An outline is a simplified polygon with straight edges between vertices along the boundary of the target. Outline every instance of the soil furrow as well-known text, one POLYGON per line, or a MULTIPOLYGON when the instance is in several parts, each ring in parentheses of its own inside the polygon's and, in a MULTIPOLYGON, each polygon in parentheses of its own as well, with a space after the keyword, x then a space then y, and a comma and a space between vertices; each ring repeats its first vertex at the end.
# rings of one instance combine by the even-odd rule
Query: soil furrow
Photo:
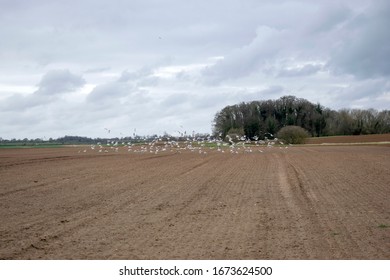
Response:
POLYGON ((3 165, 9 165, 0 169, 0 259, 390 259, 390 209, 388 201, 390 194, 390 148, 383 146, 302 146, 285 149, 267 148, 261 153, 222 154, 214 150, 201 154, 183 150, 179 153, 166 152, 160 154, 119 152, 107 154, 87 153, 77 154, 78 148, 27 150, 0 150, 3 165))

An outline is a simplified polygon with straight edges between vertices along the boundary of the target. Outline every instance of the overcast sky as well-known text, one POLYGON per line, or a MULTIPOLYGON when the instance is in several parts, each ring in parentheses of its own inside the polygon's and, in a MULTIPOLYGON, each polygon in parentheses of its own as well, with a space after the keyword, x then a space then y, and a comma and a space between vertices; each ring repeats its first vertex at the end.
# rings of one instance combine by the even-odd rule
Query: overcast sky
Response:
POLYGON ((176 135, 178 131, 211 133, 213 116, 225 106, 245 101, 275 99, 285 95, 294 95, 333 109, 348 108, 361 108, 390 109, 390 1, 371 0, 317 1, 203 0, 192 1, 172 0, 84 0, 80 1, 24 0, 0 0, 0 137, 5 139, 18 138, 56 138, 68 135, 95 137, 111 137, 132 136, 135 130, 138 135, 171 133, 176 135))

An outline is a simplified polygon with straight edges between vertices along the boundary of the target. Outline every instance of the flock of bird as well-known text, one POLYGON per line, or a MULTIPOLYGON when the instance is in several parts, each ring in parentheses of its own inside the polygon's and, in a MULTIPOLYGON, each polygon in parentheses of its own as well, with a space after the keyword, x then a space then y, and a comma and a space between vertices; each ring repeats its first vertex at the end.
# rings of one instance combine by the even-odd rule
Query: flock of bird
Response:
POLYGON ((206 155, 210 152, 228 153, 232 154, 247 153, 264 153, 267 149, 277 147, 280 149, 287 149, 289 145, 285 145, 283 142, 276 138, 272 139, 266 139, 262 140, 257 136, 252 137, 251 139, 245 136, 227 136, 224 142, 221 137, 221 135, 218 137, 200 137, 183 135, 180 137, 165 137, 155 137, 151 139, 143 139, 137 138, 133 141, 107 140, 106 144, 100 142, 96 144, 90 145, 89 149, 79 150, 79 153, 85 153, 88 151, 94 151, 98 153, 104 153, 124 151, 131 153, 142 153, 157 154, 170 152, 181 153, 185 151, 188 151, 202 155, 206 155))

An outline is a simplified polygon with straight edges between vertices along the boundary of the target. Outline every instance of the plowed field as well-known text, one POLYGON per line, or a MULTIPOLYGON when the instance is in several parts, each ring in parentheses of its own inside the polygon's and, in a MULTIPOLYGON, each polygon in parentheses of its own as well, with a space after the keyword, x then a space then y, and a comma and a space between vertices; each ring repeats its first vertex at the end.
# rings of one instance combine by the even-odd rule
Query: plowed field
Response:
POLYGON ((308 144, 360 144, 364 143, 369 144, 369 143, 374 144, 381 143, 382 145, 386 145, 390 146, 390 134, 374 134, 370 135, 365 135, 343 136, 320 137, 316 137, 308 138, 306 142, 308 144))
POLYGON ((390 259, 390 148, 383 146, 303 146, 285 148, 274 147, 248 153, 232 154, 213 151, 203 154, 186 151, 179 153, 144 154, 121 151, 117 153, 78 153, 78 148, 36 149, 0 149, 0 259, 390 259))

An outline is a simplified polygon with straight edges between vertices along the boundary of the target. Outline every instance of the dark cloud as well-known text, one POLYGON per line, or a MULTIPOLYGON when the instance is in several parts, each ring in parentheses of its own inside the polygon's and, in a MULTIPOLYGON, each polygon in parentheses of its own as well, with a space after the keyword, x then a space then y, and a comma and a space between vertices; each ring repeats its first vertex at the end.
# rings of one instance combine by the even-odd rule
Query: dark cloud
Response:
POLYGON ((126 104, 131 106, 135 106, 146 103, 150 99, 146 96, 145 91, 140 89, 138 83, 143 80, 144 82, 143 71, 132 73, 127 71, 123 71, 119 77, 119 78, 113 81, 102 84, 97 85, 88 95, 86 99, 87 103, 94 104, 103 107, 111 108, 113 109, 120 105, 126 104))
POLYGON ((247 76, 256 71, 257 71, 269 61, 273 60, 280 50, 279 46, 283 45, 286 42, 287 38, 283 31, 271 28, 267 26, 259 26, 257 29, 255 38, 247 45, 245 45, 235 50, 229 54, 224 59, 219 61, 214 65, 207 68, 203 71, 203 77, 206 83, 217 84, 225 80, 236 79, 247 76))
POLYGON ((317 36, 324 33, 331 32, 335 29, 340 27, 344 23, 351 17, 353 16, 352 10, 345 5, 344 3, 335 1, 336 2, 330 1, 321 5, 320 5, 315 13, 315 17, 313 19, 307 27, 308 30, 312 35, 317 36))
POLYGON ((127 71, 123 71, 119 78, 118 78, 117 82, 124 83, 131 83, 136 86, 140 87, 153 86, 157 85, 157 84, 159 80, 157 77, 153 76, 153 71, 151 68, 145 67, 137 71, 131 72, 127 71))
POLYGON ((52 100, 41 95, 37 94, 31 94, 26 96, 19 94, 13 94, 13 95, 3 100, 0 104, 0 109, 3 111, 10 111, 18 113, 19 112, 30 109, 34 107, 40 106, 44 106, 51 102, 52 100))
POLYGON ((100 103, 113 102, 117 102, 118 98, 124 97, 130 94, 134 89, 130 86, 127 84, 122 83, 118 82, 111 82, 113 83, 109 83, 101 85, 96 86, 89 94, 87 98, 88 103, 89 102, 100 103))
POLYGON ((80 76, 72 73, 66 69, 61 70, 52 70, 46 73, 41 80, 39 84, 38 83, 39 88, 36 94, 50 95, 63 94, 61 93, 71 92, 76 90, 80 88, 85 85, 85 80, 80 76))
POLYGON ((330 64, 334 71, 339 74, 342 73, 351 74, 359 78, 390 77, 390 65, 388 62, 390 55, 390 37, 389 33, 390 19, 390 1, 373 1, 370 6, 355 17, 343 29, 342 36, 339 43, 333 52, 330 64))

